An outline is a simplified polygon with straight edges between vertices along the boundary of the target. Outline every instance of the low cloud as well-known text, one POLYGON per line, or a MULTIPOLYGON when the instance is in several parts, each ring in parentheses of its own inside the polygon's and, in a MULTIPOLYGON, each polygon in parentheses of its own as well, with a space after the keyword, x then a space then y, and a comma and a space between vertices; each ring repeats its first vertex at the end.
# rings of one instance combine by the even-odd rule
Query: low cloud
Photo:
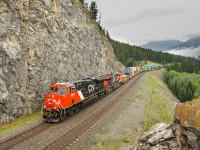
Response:
POLYGON ((170 9, 172 10, 166 9, 167 10, 159 9, 155 10, 153 9, 149 9, 137 14, 138 15, 134 15, 127 18, 123 18, 114 20, 107 21, 107 24, 110 26, 115 27, 128 24, 133 23, 137 23, 147 19, 148 18, 159 18, 170 15, 174 15, 180 13, 184 12, 182 11, 184 10, 170 9))
POLYGON ((179 49, 175 49, 167 51, 165 51, 171 54, 179 55, 189 57, 195 57, 195 58, 199 56, 200 56, 200 46, 196 48, 191 48, 179 49))

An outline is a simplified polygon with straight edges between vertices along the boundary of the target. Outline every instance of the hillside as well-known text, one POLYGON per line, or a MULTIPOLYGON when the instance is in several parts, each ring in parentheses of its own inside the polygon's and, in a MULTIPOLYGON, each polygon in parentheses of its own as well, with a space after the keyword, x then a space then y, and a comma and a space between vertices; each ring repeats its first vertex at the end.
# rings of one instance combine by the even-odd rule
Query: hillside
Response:
POLYGON ((1 24, 0 29, 0 66, 0 123, 9 121, 24 114, 30 113, 37 109, 41 109, 43 101, 44 94, 47 93, 49 87, 52 83, 59 82, 63 82, 77 79, 81 79, 88 76, 109 73, 113 70, 119 69, 116 58, 113 52, 114 51, 110 43, 100 31, 96 24, 91 18, 88 12, 79 1, 69 0, 62 1, 60 0, 49 1, 39 0, 35 0, 11 1, 0 1, 1 8, 0 19, 1 24))
POLYGON ((200 36, 191 38, 184 42, 177 40, 159 41, 155 42, 151 42, 145 45, 140 46, 147 49, 150 49, 156 51, 163 51, 167 52, 171 54, 179 55, 199 59, 198 57, 200 56, 200 36))
POLYGON ((191 48, 196 48, 200 46, 200 37, 194 37, 192 38, 191 38, 186 41, 182 43, 172 47, 171 49, 178 49, 189 48, 193 47, 191 48))

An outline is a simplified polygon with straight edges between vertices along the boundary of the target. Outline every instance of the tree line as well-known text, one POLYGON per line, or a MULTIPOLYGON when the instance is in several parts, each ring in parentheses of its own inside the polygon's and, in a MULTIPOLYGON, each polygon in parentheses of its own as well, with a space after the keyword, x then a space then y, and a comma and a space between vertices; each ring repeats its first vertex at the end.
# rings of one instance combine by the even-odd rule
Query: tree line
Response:
POLYGON ((164 80, 167 84, 171 91, 176 95, 178 99, 182 102, 194 99, 194 98, 198 98, 200 95, 200 74, 192 73, 180 73, 172 70, 170 71, 166 71, 164 74, 164 80))
POLYGON ((89 7, 88 8, 88 4, 84 2, 86 1, 84 0, 79 0, 80 4, 81 2, 83 6, 84 5, 89 11, 91 15, 92 19, 96 21, 97 19, 98 14, 98 10, 96 1, 92 1, 89 7))

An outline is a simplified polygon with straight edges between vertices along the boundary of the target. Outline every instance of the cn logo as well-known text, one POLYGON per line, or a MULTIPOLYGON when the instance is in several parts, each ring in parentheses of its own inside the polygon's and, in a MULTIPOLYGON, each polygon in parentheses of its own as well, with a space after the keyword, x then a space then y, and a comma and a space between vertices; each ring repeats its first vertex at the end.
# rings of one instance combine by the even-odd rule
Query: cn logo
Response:
POLYGON ((89 85, 88 88, 89 93, 94 92, 94 85, 89 85))
POLYGON ((61 100, 59 99, 58 98, 58 102, 54 99, 48 99, 48 104, 50 105, 54 104, 55 105, 60 105, 61 104, 61 100))

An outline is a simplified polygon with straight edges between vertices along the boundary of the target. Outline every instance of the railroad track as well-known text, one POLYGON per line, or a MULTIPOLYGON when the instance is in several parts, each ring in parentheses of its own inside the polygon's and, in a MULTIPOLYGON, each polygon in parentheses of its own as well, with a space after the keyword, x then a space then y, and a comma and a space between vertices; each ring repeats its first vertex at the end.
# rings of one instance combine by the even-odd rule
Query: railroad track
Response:
POLYGON ((16 145, 33 137, 34 136, 35 136, 45 130, 51 127, 53 127, 53 125, 52 124, 42 123, 28 130, 10 138, 0 143, 0 150, 10 149, 16 145))
POLYGON ((69 148, 72 144, 77 139, 90 128, 95 125, 96 121, 97 122, 107 114, 117 103, 121 101, 126 94, 130 91, 132 86, 140 79, 143 74, 143 73, 137 76, 136 77, 135 81, 118 94, 114 97, 113 97, 111 101, 108 102, 102 106, 97 110, 94 112, 89 116, 80 122, 72 128, 63 134, 47 144, 47 145, 42 148, 41 150, 45 150, 54 149, 58 150, 65 149, 69 148))
MULTIPOLYGON (((44 123, 44 122, 42 123, 19 134, 12 137, 1 142, 0 143, 0 150, 5 150, 10 149, 19 144, 39 134, 45 130, 46 130, 55 126, 56 126, 56 124, 44 123)), ((88 107, 93 104, 96 100, 93 100, 92 102, 86 105, 85 105, 83 109, 87 108, 88 107)), ((70 115, 74 115, 78 112, 74 112, 73 114, 70 115)), ((67 118, 71 117, 72 116, 68 116, 67 118)))

